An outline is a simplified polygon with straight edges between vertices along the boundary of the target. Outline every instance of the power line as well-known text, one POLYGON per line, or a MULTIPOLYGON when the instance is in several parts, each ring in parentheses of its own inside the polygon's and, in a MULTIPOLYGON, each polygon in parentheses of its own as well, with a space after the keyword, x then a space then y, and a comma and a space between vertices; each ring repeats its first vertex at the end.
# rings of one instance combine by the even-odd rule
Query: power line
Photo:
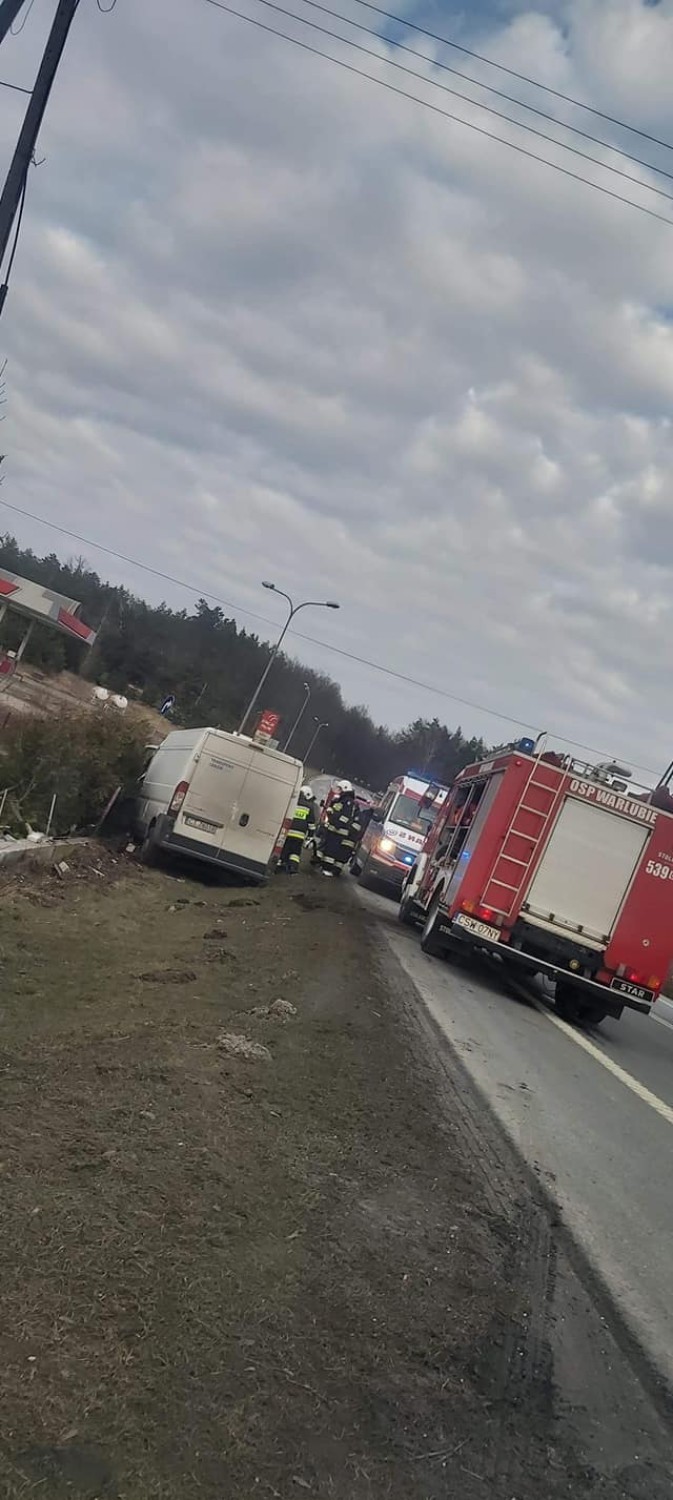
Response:
MULTIPOLYGON (((673 222, 659 214, 638 204, 618 193, 594 183, 578 174, 507 140, 468 121, 378 78, 340 59, 335 58, 308 44, 290 36, 286 33, 269 26, 250 16, 244 14, 223 3, 219 0, 208 0, 209 3, 255 26, 294 44, 309 52, 335 64, 368 81, 376 83, 394 93, 419 104, 435 113, 443 116, 463 125, 479 134, 509 147, 520 154, 550 167, 566 176, 592 187, 597 191, 637 209, 642 212, 665 223, 669 224, 673 222)), ((453 702, 458 703, 475 711, 484 713, 521 729, 522 725, 522 720, 451 693, 446 690, 427 683, 374 662, 355 653, 350 652, 298 632, 292 632, 297 638, 318 646, 322 649, 329 650, 342 657, 384 674, 394 679, 436 694, 453 702)), ((232 609, 261 621, 268 625, 276 625, 274 621, 222 599, 207 590, 200 590, 193 585, 132 558, 106 547, 65 528, 60 526, 6 501, 2 500, 2 504, 12 510, 74 539, 138 568, 163 580, 186 589, 194 594, 213 599, 219 604, 232 609)), ((367 49, 359 47, 325 28, 318 27, 313 23, 304 21, 304 24, 310 25, 348 46, 355 48, 379 59, 379 54, 369 53, 367 49)), ((574 741, 562 736, 556 736, 563 743, 582 749, 592 754, 605 754, 593 747, 574 741)), ((502 115, 497 111, 490 111, 511 123, 517 125, 521 124, 508 116, 502 115)), ((71 18, 77 8, 79 0, 70 0, 71 18)), ((424 77, 409 70, 401 67, 401 71, 409 73, 416 77, 424 77)), ((574 150, 574 148, 564 146, 562 142, 553 142, 563 149, 574 150)), ((22 198, 25 191, 25 177, 19 191, 22 198)), ((649 768, 638 767, 650 774, 658 774, 649 768)), ((467 101, 478 107, 486 107, 473 100, 467 101)), ((113 0, 113 4, 108 7, 100 7, 112 9, 117 0, 113 0)), ((282 10, 280 6, 272 5, 273 9, 282 10)), ((455 93, 456 91, 445 88, 446 92, 455 93)), ((10 8, 5 5, 4 9, 7 14, 10 8)), ((376 6, 368 6, 373 10, 378 10, 376 6)), ((293 12, 282 12, 289 15, 294 16, 293 12)), ((399 68, 401 65, 392 63, 391 65, 399 68)), ((359 3, 366 3, 366 0, 359 0, 359 3)), ((611 123, 622 124, 618 120, 611 123)), ((667 145, 663 141, 656 144, 667 145)), ((585 155, 576 150, 577 155, 585 155)), ((269 3, 269 0, 263 0, 263 3, 269 3)), ((602 167, 605 163, 596 163, 602 167)), ((301 21, 301 17, 293 17, 301 21)), ((608 115, 603 118, 612 119, 608 115)), ((594 158, 586 158, 594 162, 594 158)), ((457 97, 465 98, 464 94, 457 97)), ((66 10, 65 3, 62 10, 66 10)), ((426 82, 432 81, 422 78, 426 82)), ((524 727, 538 727, 529 725, 524 727)), ((553 139, 545 136, 544 139, 553 139)), ((651 191, 660 191, 655 188, 651 191)), ((7 85, 11 87, 19 87, 12 85, 7 85)), ((626 126, 627 130, 633 128, 626 126)), ((531 129, 523 126, 520 128, 531 129)), ((647 137, 653 140, 657 138, 647 137)), ((514 75, 520 77, 524 75, 514 75)), ((629 174, 619 174, 625 176, 629 174)), ((485 61, 489 59, 480 59, 485 61)), ((585 108, 589 106, 580 106, 585 108)))
POLYGON ((26 87, 20 86, 8 81, 0 80, 0 86, 9 90, 18 92, 27 95, 32 94, 32 90, 26 87))
MULTIPOLYGON (((369 27, 322 4, 317 0, 303 0, 303 4, 340 20, 352 27, 384 43, 428 63, 431 67, 466 81, 519 108, 557 125, 573 134, 613 152, 627 160, 656 174, 673 180, 673 173, 625 150, 614 143, 596 135, 499 89, 486 82, 425 54, 390 36, 382 36, 381 32, 369 27)), ((475 106, 480 107, 477 100, 470 100, 475 106)))
MULTIPOLYGON (((371 668, 406 684, 417 687, 447 699, 462 706, 487 715, 514 726, 519 729, 526 728, 541 733, 540 725, 512 716, 452 693, 444 689, 389 668, 361 656, 298 633, 293 631, 299 638, 320 646, 354 662, 371 668)), ((554 730, 549 730, 547 734, 561 743, 606 759, 607 752, 585 743, 576 741, 560 734, 554 730)), ((634 769, 659 777, 661 771, 633 762, 634 769)))
POLYGON ((296 46, 380 87, 420 105, 425 109, 459 124, 481 136, 505 146, 520 155, 538 162, 567 177, 588 186, 596 192, 622 203, 668 226, 673 226, 673 220, 609 188, 594 182, 578 173, 505 138, 412 93, 375 76, 306 42, 300 40, 251 16, 237 10, 219 0, 205 0, 208 4, 268 33, 279 37, 296 46))
POLYGON ((640 128, 611 115, 587 103, 491 59, 480 53, 386 10, 367 0, 357 0, 358 4, 388 20, 412 30, 502 72, 588 113, 666 149, 673 150, 673 144, 659 138, 640 128))
MULTIPOLYGON (((117 551, 14 504, 0 497, 0 505, 72 539, 158 578, 225 607, 276 628, 278 622, 220 597, 211 591, 194 585, 117 551)), ((527 728, 539 731, 540 726, 475 702, 349 651, 292 629, 289 633, 297 638, 408 685, 416 687, 478 712, 483 713, 519 729, 527 728)), ((561 743, 607 759, 607 752, 550 731, 554 738, 561 743)), ((659 771, 635 763, 633 768, 658 777, 659 771)))
MULTIPOLYGON (((657 195, 669 202, 673 202, 673 194, 651 184, 643 182, 641 178, 612 165, 556 137, 514 118, 510 115, 422 73, 347 38, 281 5, 275 0, 257 0, 266 8, 283 15, 342 43, 350 48, 409 76, 415 78, 499 119, 598 167, 657 195)), ((347 24, 359 25, 340 13, 311 0, 303 1, 347 24)), ((423 61, 422 55, 409 47, 402 49, 423 61)), ((378 34, 365 27, 358 28, 373 37, 378 34)), ((601 145, 609 147, 608 143, 600 141, 601 145)), ((555 116, 544 116, 555 121, 555 116)), ((673 174, 665 173, 670 177, 673 181, 673 174)))
POLYGON ((185 581, 104 545, 18 506, 10 503, 3 496, 0 500, 2 506, 72 539, 82 543, 141 570, 163 581, 182 587, 195 594, 214 599, 218 604, 249 616, 272 627, 276 621, 249 610, 229 600, 222 599, 212 593, 208 593, 185 581))

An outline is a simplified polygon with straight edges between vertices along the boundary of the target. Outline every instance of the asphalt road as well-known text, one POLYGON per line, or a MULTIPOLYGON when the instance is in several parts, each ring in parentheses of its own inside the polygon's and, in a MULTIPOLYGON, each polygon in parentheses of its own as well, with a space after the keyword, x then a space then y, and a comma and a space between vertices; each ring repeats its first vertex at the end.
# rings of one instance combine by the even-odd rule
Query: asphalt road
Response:
POLYGON ((376 894, 359 892, 437 1025, 442 1029, 510 1137, 552 1194, 564 1220, 619 1309, 626 1325, 660 1375, 673 1387, 673 1004, 661 1001, 650 1019, 627 1011, 619 1022, 608 1021, 588 1035, 561 1023, 545 996, 531 1002, 511 996, 487 966, 451 964, 424 956, 416 933, 398 925, 396 903, 376 894))

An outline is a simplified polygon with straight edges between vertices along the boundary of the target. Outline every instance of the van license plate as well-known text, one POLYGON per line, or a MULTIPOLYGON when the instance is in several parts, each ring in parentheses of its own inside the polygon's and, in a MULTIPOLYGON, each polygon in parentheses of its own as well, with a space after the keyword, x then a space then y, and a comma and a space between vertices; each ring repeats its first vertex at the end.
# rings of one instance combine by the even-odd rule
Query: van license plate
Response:
POLYGON ((655 992, 650 989, 622 979, 616 978, 612 980, 610 988, 627 997, 641 1001, 648 1002, 653 1002, 655 998, 655 992))
POLYGON ((475 936, 483 938, 493 942, 499 942, 501 934, 499 929, 488 925, 465 914, 458 914, 454 920, 454 925, 461 927, 475 936))
POLYGON ((183 820, 186 825, 204 832, 214 835, 221 825, 204 820, 189 816, 185 816, 183 820))

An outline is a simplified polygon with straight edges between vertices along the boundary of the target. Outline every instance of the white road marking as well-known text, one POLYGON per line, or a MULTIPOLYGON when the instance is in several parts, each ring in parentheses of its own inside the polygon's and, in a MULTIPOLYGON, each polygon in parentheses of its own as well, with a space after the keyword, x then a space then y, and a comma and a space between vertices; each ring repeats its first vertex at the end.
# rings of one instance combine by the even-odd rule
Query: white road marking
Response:
MULTIPOLYGON (((666 1103, 605 1053, 581 1032, 564 1021, 533 995, 529 989, 521 987, 521 991, 529 1003, 552 1024, 580 1047, 669 1124, 673 1125, 673 1108, 666 1103)), ((649 1017, 673 1030, 673 1023, 652 1012, 649 1017)), ((428 1002, 421 984, 419 989, 427 1006, 428 1002)), ((397 952, 395 944, 391 941, 392 951, 397 952)), ((672 1011, 673 1003, 667 1002, 672 1011)))
MULTIPOLYGON (((535 1007, 547 1020, 592 1057, 665 1120, 673 1126, 673 1108, 664 1102, 599 1048, 587 1037, 564 1021, 530 996, 535 1007)), ((672 1023, 662 1022, 668 1026, 672 1023)))

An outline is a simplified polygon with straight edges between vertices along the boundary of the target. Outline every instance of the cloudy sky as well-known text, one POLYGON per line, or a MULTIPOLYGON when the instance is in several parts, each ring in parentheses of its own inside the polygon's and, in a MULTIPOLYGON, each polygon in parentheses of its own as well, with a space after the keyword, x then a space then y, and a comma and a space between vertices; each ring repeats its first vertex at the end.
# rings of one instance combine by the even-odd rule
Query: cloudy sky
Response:
MULTIPOLYGON (((510 734, 506 723, 430 691, 431 687, 656 769, 673 756, 670 686, 673 633, 673 228, 200 0, 119 0, 110 15, 81 0, 43 129, 0 338, 0 356, 8 355, 3 499, 227 600, 242 624, 271 633, 247 612, 283 619, 260 580, 270 576, 294 595, 339 598, 341 613, 305 612, 299 626, 325 646, 294 639, 293 650, 341 681, 345 696, 393 726, 433 713, 495 741, 510 734), (328 646, 381 663, 430 685, 416 689, 339 655, 328 646)), ((559 0, 555 3, 400 1, 400 14, 673 144, 673 0, 559 0)), ((252 0, 231 0, 238 9, 673 219, 673 182, 495 98, 491 104, 637 178, 632 183, 442 92, 430 79, 487 103, 486 91, 433 67, 434 59, 488 81, 673 174, 673 152, 541 93, 347 0, 325 2, 378 33, 370 37, 298 0, 279 0, 300 22, 252 0), (371 50, 370 57, 306 27, 310 19, 371 50), (426 55, 418 61, 391 46, 398 38, 426 55), (390 58, 421 73, 420 80, 390 68, 390 58)), ((99 572, 153 599, 190 606, 195 596, 0 507, 0 525, 40 551, 83 552, 99 572)), ((3 44, 0 77, 30 84, 55 0, 35 0, 22 33, 3 44)), ((0 127, 7 161, 26 101, 0 90, 0 127)))

